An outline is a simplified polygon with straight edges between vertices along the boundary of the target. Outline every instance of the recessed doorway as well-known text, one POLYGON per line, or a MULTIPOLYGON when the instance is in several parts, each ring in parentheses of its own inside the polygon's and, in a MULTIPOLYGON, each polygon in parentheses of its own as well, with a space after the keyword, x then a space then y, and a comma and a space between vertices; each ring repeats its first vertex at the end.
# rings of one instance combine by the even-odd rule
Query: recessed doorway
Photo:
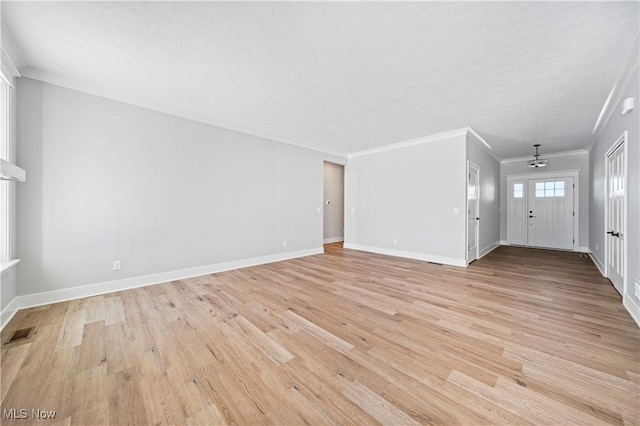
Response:
POLYGON ((344 241, 344 166, 329 162, 324 162, 324 172, 323 181, 324 185, 323 192, 323 243, 331 243, 344 241))

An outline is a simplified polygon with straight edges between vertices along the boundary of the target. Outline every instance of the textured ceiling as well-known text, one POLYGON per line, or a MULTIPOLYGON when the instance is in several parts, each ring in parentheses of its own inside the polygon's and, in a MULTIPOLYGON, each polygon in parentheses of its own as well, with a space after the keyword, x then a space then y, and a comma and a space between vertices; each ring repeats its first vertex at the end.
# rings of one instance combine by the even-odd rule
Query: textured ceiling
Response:
POLYGON ((25 58, 31 74, 64 76, 68 81, 80 81, 160 104, 192 112, 228 126, 338 153, 348 153, 469 126, 475 129, 503 158, 532 154, 532 143, 542 143, 541 153, 578 149, 588 146, 595 122, 639 30, 639 2, 508 2, 344 3, 324 2, 266 3, 156 2, 2 2, 2 20, 8 25, 25 58))

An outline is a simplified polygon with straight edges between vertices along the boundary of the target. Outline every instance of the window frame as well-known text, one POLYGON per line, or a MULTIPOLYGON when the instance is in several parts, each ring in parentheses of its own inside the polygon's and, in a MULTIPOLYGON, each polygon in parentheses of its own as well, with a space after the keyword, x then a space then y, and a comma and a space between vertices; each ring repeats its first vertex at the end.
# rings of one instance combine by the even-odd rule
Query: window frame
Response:
POLYGON ((24 181, 27 173, 15 164, 15 160, 13 150, 15 142, 14 128, 15 108, 15 87, 13 83, 15 78, 20 76, 13 64, 9 59, 5 51, 1 48, 2 62, 2 67, 0 67, 0 84, 2 84, 0 99, 2 106, 0 113, 1 117, 0 140, 0 232, 2 237, 0 243, 0 271, 2 275, 19 262, 14 256, 13 250, 15 237, 13 230, 15 203, 15 182, 24 181))

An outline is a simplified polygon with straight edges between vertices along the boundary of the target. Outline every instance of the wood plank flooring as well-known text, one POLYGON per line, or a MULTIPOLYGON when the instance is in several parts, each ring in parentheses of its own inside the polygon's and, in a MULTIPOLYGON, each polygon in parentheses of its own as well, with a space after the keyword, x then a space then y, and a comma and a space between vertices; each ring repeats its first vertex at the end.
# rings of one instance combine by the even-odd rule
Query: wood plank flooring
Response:
POLYGON ((621 299, 609 282, 601 277, 589 258, 576 253, 501 247, 464 269, 347 250, 336 244, 328 245, 324 254, 19 311, 1 334, 3 344, 17 328, 37 327, 29 341, 1 345, 1 424, 288 424, 555 424, 640 424, 640 330, 622 306, 621 299), (34 409, 57 412, 53 420, 32 419, 34 409), (27 420, 9 419, 11 412, 20 417, 20 409, 27 409, 27 420))

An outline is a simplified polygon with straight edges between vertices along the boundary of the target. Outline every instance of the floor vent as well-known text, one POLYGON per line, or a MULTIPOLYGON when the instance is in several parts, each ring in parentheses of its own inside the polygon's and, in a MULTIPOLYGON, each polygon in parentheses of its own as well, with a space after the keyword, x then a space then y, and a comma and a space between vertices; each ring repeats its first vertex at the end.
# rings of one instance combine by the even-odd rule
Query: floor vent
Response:
POLYGON ((35 327, 28 327, 30 328, 20 329, 15 331, 12 336, 5 344, 8 344, 26 340, 30 338, 32 334, 35 329, 35 327))

